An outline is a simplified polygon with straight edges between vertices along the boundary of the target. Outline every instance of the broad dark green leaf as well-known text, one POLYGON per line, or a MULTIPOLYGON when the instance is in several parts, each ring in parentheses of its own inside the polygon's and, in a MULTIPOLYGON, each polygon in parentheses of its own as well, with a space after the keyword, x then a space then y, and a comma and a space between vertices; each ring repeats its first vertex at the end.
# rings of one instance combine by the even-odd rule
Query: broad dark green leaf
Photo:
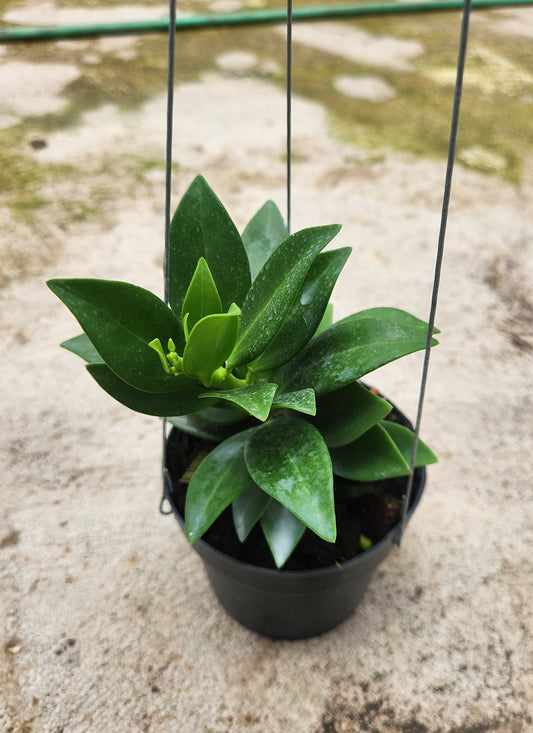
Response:
POLYGON ((311 386, 318 395, 330 392, 358 379, 381 366, 408 354, 425 348, 426 340, 424 333, 419 330, 405 327, 376 318, 345 319, 334 324, 329 328, 313 338, 300 354, 286 364, 272 372, 270 376, 271 381, 277 382, 282 390, 296 390, 311 386))
MULTIPOLYGON (((408 464, 410 466, 412 454, 414 438, 414 433, 409 428, 389 420, 383 420, 380 424, 387 432, 394 442, 408 464)), ((437 457, 425 443, 419 439, 417 446, 417 450, 415 463, 415 467, 423 466, 437 462, 437 457)))
POLYGON ((270 496, 263 491, 252 481, 244 492, 233 501, 232 506, 233 519, 236 532, 241 542, 244 542, 252 529, 260 518, 267 507, 272 500, 270 496))
POLYGON ((290 236, 275 249, 254 281, 243 304, 241 321, 237 342, 227 364, 233 367, 253 361, 265 348, 277 332, 313 261, 320 251, 330 242, 341 228, 336 225, 305 229, 290 236))
POLYGON ((218 402, 215 407, 210 407, 202 411, 201 415, 198 416, 208 422, 223 426, 224 425, 232 425, 247 418, 248 416, 243 410, 230 403, 218 402))
POLYGON ((226 400, 235 404, 254 417, 262 421, 266 420, 270 412, 274 395, 278 385, 266 383, 268 384, 259 384, 228 390, 212 390, 202 393, 201 397, 216 398, 226 400))
POLYGON ((271 201, 267 201, 250 221, 241 236, 249 258, 252 280, 255 278, 271 254, 278 245, 290 235, 278 207, 271 201))
POLYGON ((72 338, 60 344, 61 347, 79 356, 89 363, 101 363, 103 360, 86 334, 80 334, 80 335, 72 338))
MULTIPOLYGON (((427 336, 428 328, 428 323, 403 310, 390 307, 376 307, 361 311, 346 317, 338 322, 356 320, 364 318, 377 318, 386 322, 419 331, 427 336)), ((439 334, 439 329, 435 328, 434 333, 439 334)))
POLYGON ((331 462, 328 450, 318 430, 307 421, 292 416, 284 415, 273 419, 258 427, 249 437, 245 449, 245 460, 252 478, 263 490, 282 504, 314 532, 327 541, 335 542, 336 530, 331 462))
POLYGON ((204 256, 215 281, 222 304, 222 310, 226 311, 233 301, 241 306, 251 283, 250 271, 247 254, 238 231, 223 205, 202 176, 197 176, 179 203, 170 227, 169 277, 169 300, 172 308, 176 314, 181 314, 183 301, 199 259, 204 256))
POLYGON ((150 393, 135 389, 116 376, 105 364, 99 363, 87 364, 88 372, 106 392, 122 404, 133 410, 145 414, 163 417, 171 415, 183 415, 195 412, 205 407, 205 401, 198 398, 200 391, 193 382, 182 375, 174 377, 178 391, 163 393, 150 393))
POLYGON ((254 371, 266 371, 285 363, 301 351, 314 335, 318 328, 328 304, 329 298, 339 275, 351 251, 350 247, 320 253, 311 265, 300 290, 275 336, 267 347, 252 364, 254 371))
POLYGON ((309 415, 315 415, 316 411, 316 403, 314 390, 310 389, 304 389, 299 391, 287 393, 279 393, 275 395, 272 405, 272 409, 281 408, 291 409, 309 415))
POLYGON ((358 481, 375 481, 409 474, 409 466, 387 431, 379 424, 374 426, 354 442, 344 446, 330 449, 334 473, 342 477, 358 481))
POLYGON ((231 352, 236 341, 239 323, 239 312, 209 315, 198 321, 190 333, 183 355, 183 369, 186 375, 198 379, 208 388, 211 384, 213 372, 223 365, 231 352))
POLYGON ((234 435, 218 445, 204 459, 194 473, 188 487, 185 510, 185 531, 188 541, 192 543, 199 539, 224 510, 244 491, 251 481, 244 459, 244 446, 247 439, 256 430, 253 428, 234 435))
MULTIPOLYGON (((168 422, 174 426, 193 436, 218 443, 235 434, 235 427, 224 425, 219 425, 202 420, 200 416, 204 411, 198 411, 197 413, 180 416, 168 416, 168 422)), ((242 430, 249 426, 244 424, 242 430)))
POLYGON ((332 303, 328 303, 321 320, 318 326, 316 331, 316 335, 329 328, 333 323, 333 319, 334 307, 332 303))
POLYGON ((377 396, 358 382, 353 382, 343 387, 318 398, 316 417, 312 422, 316 425, 322 434, 327 445, 331 447, 341 446, 352 442, 362 435, 390 412, 391 406, 387 401, 377 396))
POLYGON ((179 347, 181 324, 165 303, 152 293, 140 287, 125 282, 89 279, 50 280, 47 285, 61 299, 74 315, 104 361, 121 379, 137 389, 158 393, 176 390, 174 377, 165 373, 158 356, 147 344, 157 337, 165 345, 171 337, 179 347))
POLYGON ((290 556, 304 534, 306 527, 297 517, 286 509, 283 505, 276 501, 272 500, 261 517, 260 522, 262 529, 275 561, 277 567, 281 568, 290 556))
POLYGON ((199 261, 184 299, 182 307, 182 320, 187 315, 187 331, 189 332, 193 329, 194 325, 204 317, 208 315, 222 312, 222 308, 220 298, 213 277, 205 260, 202 256, 199 261))

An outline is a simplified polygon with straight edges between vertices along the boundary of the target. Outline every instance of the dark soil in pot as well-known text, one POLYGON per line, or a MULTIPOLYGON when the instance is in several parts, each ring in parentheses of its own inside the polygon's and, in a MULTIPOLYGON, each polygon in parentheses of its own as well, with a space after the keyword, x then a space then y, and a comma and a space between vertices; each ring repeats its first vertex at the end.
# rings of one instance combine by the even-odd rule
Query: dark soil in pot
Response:
MULTIPOLYGON (((286 571, 302 571, 338 565, 351 559, 362 553, 359 541, 361 533, 369 538, 374 545, 386 536, 400 521, 402 498, 406 489, 407 477, 400 477, 370 484, 361 484, 336 478, 335 483, 337 523, 337 541, 333 544, 325 542, 308 529, 282 570, 286 571), (342 482, 361 488, 362 495, 355 499, 342 498, 342 482)), ((271 553, 259 525, 254 528, 245 542, 240 542, 234 530, 231 507, 226 510, 204 535, 202 539, 217 550, 240 561, 260 567, 275 569, 271 553)), ((167 465, 172 481, 171 500, 178 512, 183 518, 187 487, 187 474, 191 466, 213 448, 216 444, 189 435, 173 428, 169 436, 167 444, 167 465)), ((391 418, 404 424, 408 423, 398 411, 393 410, 391 418)), ((415 483, 419 472, 415 472, 415 483)), ((413 491, 413 503, 416 495, 413 491)))

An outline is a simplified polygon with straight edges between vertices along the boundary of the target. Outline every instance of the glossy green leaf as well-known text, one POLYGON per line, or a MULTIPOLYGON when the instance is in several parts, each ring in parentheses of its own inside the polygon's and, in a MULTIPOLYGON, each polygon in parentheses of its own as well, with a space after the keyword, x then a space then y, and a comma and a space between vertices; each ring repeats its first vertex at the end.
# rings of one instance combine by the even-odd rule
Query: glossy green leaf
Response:
POLYGON ((222 402, 218 402, 214 407, 210 407, 202 411, 201 415, 199 417, 208 422, 223 426, 224 425, 232 425, 248 417, 246 413, 240 408, 233 404, 222 402))
POLYGON ((252 529, 259 520, 269 504, 272 500, 270 496, 263 491, 252 481, 242 494, 235 499, 232 505, 233 520, 236 532, 241 542, 244 542, 252 529))
POLYGON ((328 303, 321 320, 317 328, 315 335, 317 335, 328 328, 333 324, 333 319, 334 307, 332 303, 328 303))
MULTIPOLYGON (((380 424, 387 432, 394 442, 408 464, 411 464, 412 451, 413 449, 414 435, 413 431, 404 426, 389 420, 383 420, 380 424)), ((415 467, 420 467, 437 462, 437 457, 423 441, 418 439, 417 450, 415 462, 415 467)))
POLYGON ((239 324, 239 312, 209 315, 198 321, 190 333, 183 355, 183 369, 186 375, 198 379, 207 387, 211 385, 213 372, 223 365, 231 352, 236 341, 239 324))
POLYGON ((354 441, 389 413, 391 409, 390 403, 374 394, 358 382, 353 382, 343 387, 318 398, 316 417, 312 422, 316 425, 322 434, 327 445, 333 447, 345 445, 354 441))
POLYGON ((79 356, 87 362, 90 363, 102 363, 103 360, 86 334, 80 334, 80 335, 72 338, 60 344, 61 347, 79 356))
POLYGON ((305 525, 293 514, 277 501, 272 500, 261 517, 260 524, 275 561, 277 567, 281 568, 286 562, 301 539, 306 529, 305 525))
POLYGON ((147 344, 157 337, 166 345, 169 338, 177 340, 181 331, 181 324, 165 303, 152 293, 140 287, 125 282, 88 279, 50 280, 47 285, 67 306, 75 316, 102 359, 121 379, 137 389, 159 393, 176 390, 176 385, 172 375, 165 374, 158 356, 147 344))
POLYGON ((309 415, 315 415, 316 411, 316 403, 314 390, 310 389, 305 389, 288 393, 279 393, 275 395, 272 405, 272 409, 281 408, 291 409, 309 415))
POLYGON ((135 411, 145 414, 162 417, 172 415, 182 415, 195 412, 205 407, 205 401, 198 398, 200 391, 193 382, 182 375, 174 377, 177 391, 164 393, 151 393, 135 389, 116 376, 105 364, 99 363, 87 364, 88 372, 104 390, 123 405, 135 411))
POLYGON ((169 273, 169 300, 172 308, 176 314, 181 314, 183 301, 200 257, 204 257, 215 281, 222 304, 222 310, 226 311, 233 301, 241 306, 251 283, 250 269, 247 255, 239 233, 223 205, 202 176, 197 176, 180 201, 171 223, 170 232, 169 273))
POLYGON ((221 313, 222 307, 218 291, 206 261, 202 256, 198 262, 197 267, 185 296, 182 307, 182 320, 187 315, 187 331, 189 332, 193 329, 194 325, 204 317, 211 314, 221 313))
POLYGON ((252 478, 263 490, 282 504, 314 532, 327 541, 335 542, 336 530, 331 462, 328 450, 318 430, 308 422, 295 417, 284 415, 273 419, 260 426, 250 435, 245 448, 245 460, 252 478))
POLYGON ((277 389, 277 385, 267 383, 265 384, 259 384, 228 390, 212 390, 202 393, 201 397, 223 399, 235 404, 257 419, 262 421, 266 420, 270 412, 274 395, 277 389))
MULTIPOLYGON (((410 329, 417 330, 427 336, 428 327, 428 323, 403 310, 390 307, 375 307, 352 314, 343 319, 343 321, 349 321, 358 320, 364 318, 376 318, 386 322, 410 329)), ((439 329, 435 328, 434 333, 439 334, 439 329)))
POLYGON ((279 329, 292 302, 298 292, 313 261, 320 251, 330 242, 341 228, 336 225, 305 229, 290 236, 275 249, 254 281, 243 304, 241 321, 237 343, 227 363, 232 367, 251 362, 264 350, 279 329))
MULTIPOLYGON (((168 416, 168 422, 174 426, 193 436, 218 443, 235 434, 235 429, 233 426, 219 425, 202 420, 201 415, 204 411, 198 411, 197 413, 180 416, 176 415, 168 416)), ((243 430, 249 425, 243 425, 243 430)))
POLYGON ((206 456, 194 473, 188 487, 185 510, 185 531, 188 541, 192 543, 199 539, 224 510, 244 491, 251 481, 244 459, 244 444, 256 428, 252 428, 234 435, 218 445, 206 456))
POLYGON ((358 481, 375 481, 409 474, 409 466, 392 439, 382 425, 378 424, 374 426, 354 442, 344 446, 330 449, 334 473, 342 477, 358 481))
POLYGON ((242 239, 248 255, 252 278, 254 279, 276 247, 290 235, 278 207, 271 201, 267 201, 247 225, 242 235, 242 239))
POLYGON ((351 251, 350 247, 320 253, 311 265, 299 292, 274 338, 251 366, 257 371, 266 371, 285 363, 301 351, 314 335, 321 321, 328 304, 329 298, 339 275, 351 251))
POLYGON ((381 366, 408 354, 425 348, 426 340, 424 333, 419 330, 405 327, 376 318, 345 319, 334 324, 328 329, 313 338, 300 354, 286 364, 272 372, 270 376, 271 380, 278 383, 283 390, 294 390, 312 387, 318 395, 330 392, 358 379, 381 366))

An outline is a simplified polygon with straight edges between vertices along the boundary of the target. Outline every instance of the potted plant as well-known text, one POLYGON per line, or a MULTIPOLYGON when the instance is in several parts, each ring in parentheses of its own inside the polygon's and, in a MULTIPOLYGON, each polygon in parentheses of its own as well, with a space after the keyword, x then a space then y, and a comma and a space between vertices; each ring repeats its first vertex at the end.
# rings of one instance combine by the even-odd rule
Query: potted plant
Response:
MULTIPOLYGON (((241 237, 224 207, 203 178, 197 176, 179 203, 171 224, 167 269, 168 305, 150 291, 126 282, 91 279, 53 279, 47 284, 72 312, 85 332, 61 345, 86 359, 89 373, 108 394, 135 411, 166 418, 174 425, 166 444, 165 493, 189 540, 200 553, 215 592, 229 613, 246 625, 266 635, 296 638, 323 632, 343 620, 360 600, 376 565, 388 552, 398 528, 413 446, 413 432, 407 419, 384 397, 360 381, 364 375, 389 362, 426 347, 428 324, 396 308, 372 308, 333 322, 330 294, 351 250, 346 248, 324 250, 341 228, 336 225, 312 227, 290 235, 276 206, 268 201, 251 220, 241 237)), ((420 440, 417 451, 412 510, 420 498, 425 479, 425 465, 437 459, 420 440)))

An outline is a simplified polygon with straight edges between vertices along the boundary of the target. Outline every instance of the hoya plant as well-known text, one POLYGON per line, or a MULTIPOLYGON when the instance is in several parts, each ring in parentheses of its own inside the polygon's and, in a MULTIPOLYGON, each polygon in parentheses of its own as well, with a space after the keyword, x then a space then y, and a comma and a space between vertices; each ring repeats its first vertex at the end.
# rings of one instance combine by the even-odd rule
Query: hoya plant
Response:
MULTIPOLYGON (((185 512, 185 532, 191 544, 201 537, 226 508, 232 505, 235 531, 242 542, 258 521, 278 567, 282 567, 308 528, 328 543, 336 540, 334 477, 370 482, 408 474, 413 442, 411 430, 387 419, 392 405, 359 382, 363 376, 384 364, 426 347, 427 324, 403 310, 381 307, 364 310, 333 323, 330 295, 351 250, 347 247, 324 250, 341 228, 337 225, 317 226, 289 234, 280 213, 272 201, 265 204, 240 234, 224 207, 203 178, 197 176, 179 203, 171 224, 168 264, 168 305, 156 295, 131 283, 97 279, 53 279, 47 284, 72 312, 85 332, 61 345, 85 359, 90 376, 111 396, 134 411, 167 418, 180 429, 217 443, 199 465, 188 484, 185 512)), ((417 467, 437 460, 429 448, 420 441, 416 458, 417 467)))

